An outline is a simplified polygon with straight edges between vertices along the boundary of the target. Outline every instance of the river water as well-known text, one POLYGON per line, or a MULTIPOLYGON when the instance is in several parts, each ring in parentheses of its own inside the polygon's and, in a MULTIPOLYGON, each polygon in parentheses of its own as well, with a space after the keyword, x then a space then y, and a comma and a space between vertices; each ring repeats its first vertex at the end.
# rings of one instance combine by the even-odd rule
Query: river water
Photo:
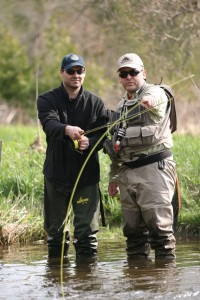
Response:
POLYGON ((99 240, 99 249, 98 260, 95 262, 77 264, 75 260, 74 246, 70 246, 69 261, 63 263, 63 268, 61 269, 59 264, 54 263, 49 264, 47 260, 47 247, 43 244, 34 244, 20 247, 14 246, 0 248, 0 299, 16 300, 55 299, 76 299, 99 300, 106 299, 110 300, 125 299, 195 299, 200 299, 200 239, 177 240, 176 263, 166 263, 162 262, 157 264, 155 261, 153 250, 151 254, 151 260, 145 262, 137 261, 130 263, 126 262, 125 241, 99 240))

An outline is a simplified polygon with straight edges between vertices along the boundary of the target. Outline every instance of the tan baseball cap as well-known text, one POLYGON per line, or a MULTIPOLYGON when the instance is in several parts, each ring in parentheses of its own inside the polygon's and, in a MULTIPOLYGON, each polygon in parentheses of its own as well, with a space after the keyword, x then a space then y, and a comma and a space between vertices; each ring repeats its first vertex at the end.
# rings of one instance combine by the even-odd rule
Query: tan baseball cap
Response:
POLYGON ((119 58, 118 63, 118 71, 123 67, 129 67, 133 68, 140 69, 144 67, 143 61, 141 59, 137 54, 133 53, 128 53, 124 55, 119 58))

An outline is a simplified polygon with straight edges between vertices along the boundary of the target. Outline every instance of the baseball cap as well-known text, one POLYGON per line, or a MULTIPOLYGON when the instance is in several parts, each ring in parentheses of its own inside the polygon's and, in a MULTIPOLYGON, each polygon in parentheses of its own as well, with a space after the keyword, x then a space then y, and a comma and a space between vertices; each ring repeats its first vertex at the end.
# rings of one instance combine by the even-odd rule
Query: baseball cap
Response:
POLYGON ((61 65, 61 69, 66 70, 67 70, 75 66, 80 66, 84 68, 85 68, 85 64, 83 58, 81 56, 74 54, 67 54, 69 55, 65 55, 62 60, 61 65))
POLYGON ((120 68, 125 67, 129 67, 139 69, 141 69, 141 67, 144 67, 143 61, 141 59, 137 54, 133 53, 128 53, 124 55, 119 58, 118 63, 118 70, 119 72, 120 68))

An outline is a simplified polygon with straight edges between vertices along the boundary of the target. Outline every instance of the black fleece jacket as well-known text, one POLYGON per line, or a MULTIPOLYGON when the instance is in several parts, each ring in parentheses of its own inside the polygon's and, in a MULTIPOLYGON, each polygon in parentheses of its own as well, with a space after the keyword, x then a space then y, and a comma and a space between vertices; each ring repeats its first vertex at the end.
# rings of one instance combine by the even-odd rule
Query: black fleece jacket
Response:
MULTIPOLYGON (((63 83, 61 86, 45 93, 39 96, 37 102, 38 116, 46 136, 47 148, 43 171, 45 176, 50 182, 65 185, 70 188, 72 188, 76 180, 80 170, 92 148, 96 143, 105 131, 106 129, 94 131, 93 133, 86 135, 89 139, 89 149, 82 151, 82 154, 76 151, 70 138, 64 134, 64 132, 66 125, 78 126, 86 132, 87 131, 106 124, 107 120, 105 107, 103 102, 100 98, 86 90, 82 86, 79 95, 76 99, 70 100, 68 95, 64 88, 63 83)), ((100 170, 98 152, 102 147, 104 138, 92 154, 85 167, 79 181, 79 186, 85 186, 99 182, 100 178, 100 170)))

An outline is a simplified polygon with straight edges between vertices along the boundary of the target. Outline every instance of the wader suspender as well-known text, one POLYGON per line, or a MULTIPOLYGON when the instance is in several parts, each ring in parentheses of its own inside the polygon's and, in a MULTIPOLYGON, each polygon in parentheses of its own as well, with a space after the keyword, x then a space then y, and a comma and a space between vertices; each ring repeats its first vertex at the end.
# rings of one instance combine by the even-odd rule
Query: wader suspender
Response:
POLYGON ((119 151, 121 147, 121 142, 122 138, 124 138, 127 125, 127 122, 125 120, 127 113, 127 106, 125 106, 126 101, 125 99, 122 107, 122 108, 120 112, 120 117, 119 115, 120 120, 122 120, 118 125, 116 138, 115 145, 115 151, 118 152, 119 152, 119 151))
POLYGON ((100 204, 100 211, 102 226, 105 227, 106 227, 105 216, 103 204, 102 198, 102 194, 99 186, 99 190, 100 204))

